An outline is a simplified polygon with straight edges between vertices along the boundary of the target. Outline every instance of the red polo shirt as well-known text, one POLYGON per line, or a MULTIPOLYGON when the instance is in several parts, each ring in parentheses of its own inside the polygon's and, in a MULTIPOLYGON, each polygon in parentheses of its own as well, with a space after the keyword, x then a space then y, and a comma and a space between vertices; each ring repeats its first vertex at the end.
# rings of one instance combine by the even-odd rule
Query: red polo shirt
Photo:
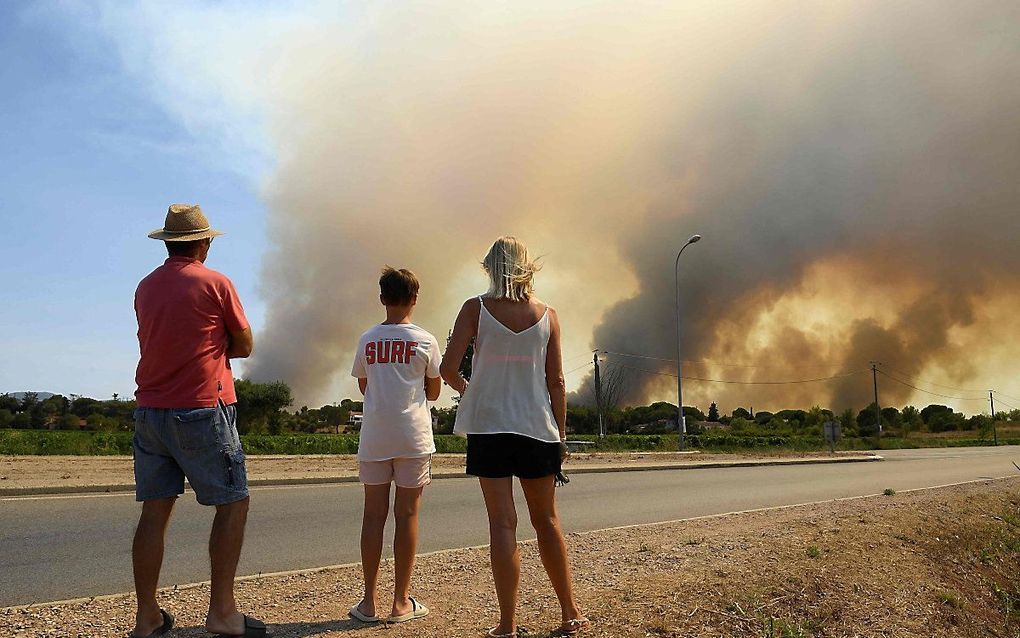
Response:
POLYGON ((141 356, 136 373, 136 399, 139 406, 163 408, 213 407, 219 399, 228 405, 236 402, 232 372, 226 355, 229 331, 241 331, 249 326, 234 286, 226 276, 205 267, 200 261, 186 257, 171 257, 141 281, 135 293, 135 307, 141 356))

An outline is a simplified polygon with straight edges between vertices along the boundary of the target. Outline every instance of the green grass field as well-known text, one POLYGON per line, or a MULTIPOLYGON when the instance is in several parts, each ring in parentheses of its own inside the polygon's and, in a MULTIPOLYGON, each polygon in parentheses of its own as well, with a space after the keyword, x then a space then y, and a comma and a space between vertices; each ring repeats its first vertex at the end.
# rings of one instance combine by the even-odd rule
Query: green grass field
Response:
MULTIPOLYGON (((0 429, 0 455, 130 455, 132 451, 132 432, 91 432, 0 429)), ((246 453, 251 455, 272 454, 353 454, 357 452, 358 436, 353 434, 291 434, 287 435, 245 435, 241 437, 246 453)), ((820 437, 804 436, 741 436, 725 433, 688 435, 686 439, 688 448, 716 452, 738 452, 757 451, 773 453, 787 451, 794 452, 827 450, 828 446, 820 437)), ((957 434, 972 436, 945 436, 917 433, 906 439, 895 437, 883 438, 876 449, 874 439, 847 438, 836 447, 841 450, 899 449, 904 448, 980 446, 993 444, 991 439, 981 439, 965 432, 957 434)), ((677 434, 662 435, 610 435, 601 440, 595 435, 573 435, 570 439, 589 441, 595 444, 586 450, 608 452, 635 451, 675 451, 679 447, 677 434)), ((452 435, 437 435, 435 439, 438 453, 463 453, 466 449, 466 439, 452 435)), ((1000 432, 999 444, 1018 445, 1020 440, 1013 431, 1000 432)))

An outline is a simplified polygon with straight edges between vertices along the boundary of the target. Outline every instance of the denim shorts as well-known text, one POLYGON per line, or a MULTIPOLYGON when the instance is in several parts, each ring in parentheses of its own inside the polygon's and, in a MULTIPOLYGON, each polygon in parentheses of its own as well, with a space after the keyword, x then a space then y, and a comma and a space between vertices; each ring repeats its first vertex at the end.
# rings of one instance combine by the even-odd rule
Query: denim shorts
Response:
POLYGON ((143 501, 174 497, 183 493, 185 477, 200 504, 213 506, 226 504, 244 499, 248 494, 245 458, 236 427, 236 406, 219 403, 216 407, 170 409, 139 407, 134 414, 135 433, 133 442, 136 501, 143 501))

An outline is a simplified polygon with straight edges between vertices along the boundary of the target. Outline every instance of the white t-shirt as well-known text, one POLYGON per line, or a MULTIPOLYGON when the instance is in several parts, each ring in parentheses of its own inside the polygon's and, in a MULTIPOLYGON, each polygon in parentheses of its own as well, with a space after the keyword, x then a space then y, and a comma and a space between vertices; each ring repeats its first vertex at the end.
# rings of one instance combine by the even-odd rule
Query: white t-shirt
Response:
POLYGON ((431 415, 425 394, 425 377, 436 378, 440 376, 441 353, 438 342, 432 334, 413 324, 379 324, 366 331, 359 340, 352 369, 352 377, 368 379, 359 444, 358 459, 362 461, 376 461, 404 457, 424 456, 435 452, 431 415))

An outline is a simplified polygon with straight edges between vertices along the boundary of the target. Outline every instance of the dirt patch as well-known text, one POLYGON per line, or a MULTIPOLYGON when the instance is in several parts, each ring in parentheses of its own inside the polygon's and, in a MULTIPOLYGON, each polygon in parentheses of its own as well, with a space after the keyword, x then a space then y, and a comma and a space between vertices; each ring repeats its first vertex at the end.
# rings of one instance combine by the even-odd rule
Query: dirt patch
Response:
MULTIPOLYGON (((634 637, 728 636, 774 638, 857 636, 909 637, 924 636, 1020 636, 1020 478, 689 521, 570 535, 568 539, 579 600, 596 624, 587 636, 634 637)), ((497 615, 486 549, 471 549, 420 556, 415 572, 414 592, 434 610, 429 618, 389 629, 363 626, 346 618, 346 611, 360 595, 360 569, 356 566, 239 582, 239 604, 273 622, 278 638, 360 636, 444 638, 481 635, 497 615)), ((133 598, 127 595, 69 604, 0 610, 0 636, 91 636, 124 634, 133 620, 133 598)), ((522 543, 523 564, 519 622, 537 636, 546 636, 558 623, 558 609, 533 543, 522 543)), ((161 592, 161 603, 178 615, 181 638, 200 637, 207 586, 161 592)))
MULTIPOLYGON (((62 488, 104 485, 132 485, 134 481, 132 458, 128 456, 0 456, 0 490, 26 488, 62 488)), ((310 455, 306 456, 254 455, 247 458, 249 480, 319 480, 357 476, 357 461, 355 455, 310 455)), ((581 468, 638 468, 666 464, 694 464, 757 458, 778 459, 828 458, 833 455, 821 453, 775 455, 672 453, 641 452, 637 453, 578 453, 567 460, 566 471, 581 468)), ((464 469, 464 454, 438 454, 433 457, 433 473, 462 473, 464 469)), ((840 453, 838 457, 865 456, 865 453, 840 453)))

